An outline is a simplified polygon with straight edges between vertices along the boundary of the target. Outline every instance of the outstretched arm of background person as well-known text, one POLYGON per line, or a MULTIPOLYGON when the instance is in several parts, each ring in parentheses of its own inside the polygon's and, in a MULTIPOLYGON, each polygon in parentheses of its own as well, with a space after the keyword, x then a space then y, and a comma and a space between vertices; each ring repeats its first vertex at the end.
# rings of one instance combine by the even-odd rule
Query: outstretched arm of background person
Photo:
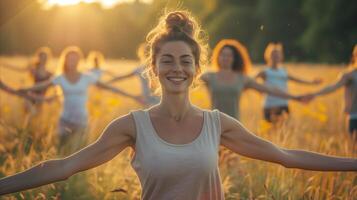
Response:
POLYGON ((31 67, 29 66, 23 67, 19 67, 19 66, 7 63, 0 63, 0 66, 3 67, 13 70, 23 72, 27 72, 31 70, 31 67))
POLYGON ((222 131, 221 140, 221 144, 234 152, 247 157, 279 164, 289 168, 295 168, 318 171, 357 171, 357 159, 348 158, 325 155, 309 151, 301 150, 294 150, 282 148, 274 144, 255 135, 248 130, 237 120, 223 113, 220 113, 222 131))
POLYGON ((26 93, 28 94, 23 94, 25 98, 35 101, 40 102, 49 102, 47 103, 53 102, 53 101, 58 99, 59 97, 60 96, 56 94, 56 95, 51 96, 47 97, 45 95, 45 97, 43 96, 30 93, 26 93))
POLYGON ((212 72, 207 72, 203 73, 200 77, 200 81, 201 80, 207 85, 209 85, 210 79, 211 74, 212 76, 212 72))
POLYGON ((55 85, 52 82, 52 80, 46 80, 48 81, 44 81, 37 84, 31 87, 26 88, 22 88, 18 90, 18 92, 27 93, 25 92, 37 91, 42 90, 46 88, 55 85))
POLYGON ((351 73, 347 73, 343 74, 338 78, 336 82, 323 88, 318 91, 302 96, 302 97, 307 99, 311 99, 317 96, 326 94, 330 93, 347 84, 351 77, 351 73))
POLYGON ((37 101, 41 101, 45 99, 42 98, 34 95, 30 95, 26 93, 16 91, 16 90, 10 87, 4 83, 0 80, 0 90, 2 90, 10 94, 27 99, 28 100, 37 101))
POLYGON ((103 83, 99 81, 96 84, 96 86, 103 89, 108 90, 115 93, 131 98, 137 101, 142 104, 144 103, 144 101, 140 96, 136 96, 128 93, 124 91, 117 88, 111 86, 105 83, 103 83))
POLYGON ((68 179, 71 176, 79 172, 93 168, 111 160, 125 148, 134 144, 133 134, 135 131, 134 123, 131 115, 128 114, 111 122, 105 129, 100 137, 94 143, 71 155, 65 158, 61 159, 47 160, 25 171, 0 179, 0 195, 16 192, 64 180, 68 179))
POLYGON ((111 71, 107 70, 102 70, 103 73, 112 77, 115 78, 117 75, 111 71))
POLYGON ((260 71, 254 78, 255 79, 257 79, 255 80, 262 78, 260 79, 265 80, 266 76, 266 74, 264 70, 260 71))
POLYGON ((108 84, 113 83, 117 81, 125 79, 131 77, 135 75, 135 71, 131 71, 131 72, 117 76, 110 80, 106 82, 108 84))
POLYGON ((322 79, 320 78, 316 78, 312 80, 305 80, 303 79, 289 74, 288 77, 289 80, 294 81, 298 83, 313 85, 317 85, 321 83, 322 83, 322 79))
POLYGON ((267 93, 271 95, 277 96, 282 98, 289 99, 299 100, 300 99, 296 96, 290 94, 280 89, 274 87, 268 86, 258 83, 254 80, 253 79, 248 77, 246 81, 246 83, 245 87, 247 88, 251 88, 256 90, 260 92, 267 93))

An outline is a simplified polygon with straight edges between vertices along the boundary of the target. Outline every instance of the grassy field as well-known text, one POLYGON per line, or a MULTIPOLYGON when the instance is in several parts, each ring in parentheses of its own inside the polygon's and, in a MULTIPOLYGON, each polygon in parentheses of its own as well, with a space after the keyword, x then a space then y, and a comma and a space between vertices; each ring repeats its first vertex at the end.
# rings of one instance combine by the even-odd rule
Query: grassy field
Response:
MULTIPOLYGON (((277 165, 245 158, 222 149, 220 160, 221 179, 224 185, 226 199, 322 199, 357 199, 357 174, 352 172, 316 172, 293 169, 286 169, 277 165)), ((262 120, 262 106, 263 96, 256 92, 247 90, 243 95, 241 103, 242 123, 257 135, 269 140, 282 147, 303 149, 333 155, 356 157, 346 131, 345 118, 343 113, 342 90, 327 96, 318 98, 307 105, 291 102, 291 118, 279 127, 273 127, 262 120)), ((0 177, 16 173, 32 166, 46 159, 59 158, 55 147, 56 139, 56 126, 61 106, 61 102, 53 102, 44 106, 42 112, 29 121, 22 111, 24 100, 6 94, 0 91, 0 177)), ((102 199, 106 200, 115 199, 139 199, 141 190, 139 181, 130 165, 132 152, 126 150, 111 161, 97 168, 72 176, 69 180, 2 197, 0 199, 102 199), (119 192, 110 192, 116 189, 119 192)), ((113 119, 132 110, 143 108, 139 104, 129 99, 95 88, 91 88, 89 93, 90 99, 88 106, 90 113, 90 125, 88 133, 89 141, 93 141, 98 137, 105 126, 113 119)), ((289 88, 291 93, 298 94, 316 90, 324 85, 332 82, 343 68, 338 66, 299 64, 286 64, 287 68, 291 73, 301 77, 311 78, 319 76, 325 80, 321 86, 306 86, 290 83, 289 88)), ((30 86, 32 82, 27 73, 15 72, 4 68, 0 68, 0 78, 6 83, 15 87, 30 86)), ((116 73, 123 73, 132 70, 138 63, 131 61, 109 60, 104 67, 116 73)), ((202 86, 192 92, 192 101, 197 105, 203 108, 210 108, 210 103, 206 89, 202 86)), ((140 94, 139 81, 135 78, 114 84, 118 87, 135 94, 140 94)), ((27 58, 21 57, 7 57, 0 60, 25 65, 27 58)), ((57 71, 53 66, 52 71, 57 71)))

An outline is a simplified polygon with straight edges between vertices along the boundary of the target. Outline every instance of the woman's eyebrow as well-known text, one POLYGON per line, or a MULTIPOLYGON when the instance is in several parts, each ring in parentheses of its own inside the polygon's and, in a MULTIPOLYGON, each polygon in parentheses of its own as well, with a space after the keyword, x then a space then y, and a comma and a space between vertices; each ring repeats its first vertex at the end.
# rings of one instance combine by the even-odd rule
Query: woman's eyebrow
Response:
POLYGON ((170 54, 164 54, 160 56, 163 57, 167 57, 172 58, 174 57, 170 54))
POLYGON ((186 57, 192 58, 192 55, 186 54, 179 57, 183 58, 187 58, 186 57))

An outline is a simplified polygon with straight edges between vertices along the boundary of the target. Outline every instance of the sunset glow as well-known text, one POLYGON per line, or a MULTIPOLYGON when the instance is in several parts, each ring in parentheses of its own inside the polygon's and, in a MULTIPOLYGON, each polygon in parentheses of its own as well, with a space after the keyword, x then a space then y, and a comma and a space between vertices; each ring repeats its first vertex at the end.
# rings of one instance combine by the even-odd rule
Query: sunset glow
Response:
MULTIPOLYGON (((75 5, 81 3, 99 3, 104 8, 111 8, 118 4, 122 3, 133 2, 136 0, 44 0, 40 2, 42 2, 44 6, 44 8, 50 8, 54 6, 68 6, 75 5)), ((152 1, 150 0, 142 0, 140 2, 145 3, 149 3, 152 1)))

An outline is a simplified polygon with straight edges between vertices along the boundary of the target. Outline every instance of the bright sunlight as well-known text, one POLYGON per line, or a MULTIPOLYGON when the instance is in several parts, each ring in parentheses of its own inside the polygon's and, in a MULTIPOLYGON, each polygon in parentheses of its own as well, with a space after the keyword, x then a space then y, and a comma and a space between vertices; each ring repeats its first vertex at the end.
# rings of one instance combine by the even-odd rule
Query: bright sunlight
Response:
MULTIPOLYGON (((40 0, 43 4, 45 9, 46 8, 50 8, 54 6, 68 6, 75 5, 81 3, 99 3, 104 8, 108 8, 108 9, 113 7, 120 3, 139 1, 137 0, 40 0)), ((139 0, 140 2, 145 3, 149 3, 152 1, 150 0, 139 0)))

